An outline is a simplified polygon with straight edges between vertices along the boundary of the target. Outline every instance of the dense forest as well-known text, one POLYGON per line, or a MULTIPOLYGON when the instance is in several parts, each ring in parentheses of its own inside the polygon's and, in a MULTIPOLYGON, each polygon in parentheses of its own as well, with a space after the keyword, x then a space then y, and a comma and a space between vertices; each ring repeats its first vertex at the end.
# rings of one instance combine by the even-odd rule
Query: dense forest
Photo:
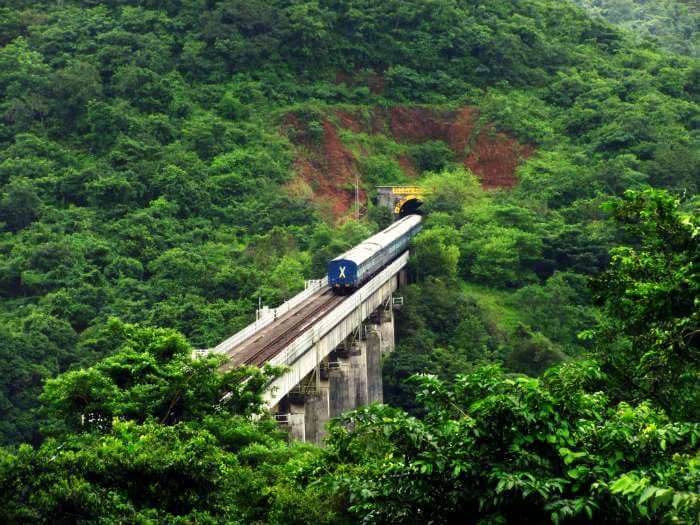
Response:
POLYGON ((645 40, 650 40, 670 51, 695 57, 700 59, 700 4, 693 0, 573 0, 579 5, 585 8, 595 15, 600 16, 612 23, 621 26, 632 34, 634 39, 639 43, 645 40))
POLYGON ((455 523, 695 523, 700 513, 700 80, 698 12, 691 3, 527 0, 69 0, 58 2, 8 0, 0 8, 0 444, 0 518, 7 523, 455 523), (347 414, 331 424, 326 448, 290 443, 272 420, 258 418, 262 388, 279 369, 218 371, 219 358, 191 360, 191 348, 209 348, 253 320, 258 303, 277 305, 323 273, 327 261, 391 221, 389 212, 372 204, 377 184, 416 183, 432 190, 424 205, 425 228, 412 244, 411 284, 400 291, 406 303, 397 316, 397 349, 384 363, 385 402, 347 414), (361 209, 354 205, 355 179, 360 181, 361 209))

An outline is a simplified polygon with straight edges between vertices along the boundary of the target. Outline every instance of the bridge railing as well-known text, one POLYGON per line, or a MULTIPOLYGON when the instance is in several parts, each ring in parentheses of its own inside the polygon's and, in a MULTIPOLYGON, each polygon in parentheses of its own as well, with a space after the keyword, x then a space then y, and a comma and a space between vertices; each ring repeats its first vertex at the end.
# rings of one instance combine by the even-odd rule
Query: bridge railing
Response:
POLYGON ((293 297, 278 307, 270 310, 268 314, 260 318, 210 350, 213 353, 225 353, 233 349, 257 332, 271 323, 276 319, 284 315, 295 308, 300 304, 305 301, 321 289, 327 286, 328 282, 327 277, 322 278, 324 279, 310 281, 306 289, 293 297))
MULTIPOLYGON (((373 295, 390 279, 406 266, 410 253, 407 251, 347 299, 329 313, 277 355, 268 362, 273 365, 290 365, 295 361, 317 342, 362 305, 365 300, 373 295)), ((358 319, 357 324, 361 324, 364 319, 358 319)))

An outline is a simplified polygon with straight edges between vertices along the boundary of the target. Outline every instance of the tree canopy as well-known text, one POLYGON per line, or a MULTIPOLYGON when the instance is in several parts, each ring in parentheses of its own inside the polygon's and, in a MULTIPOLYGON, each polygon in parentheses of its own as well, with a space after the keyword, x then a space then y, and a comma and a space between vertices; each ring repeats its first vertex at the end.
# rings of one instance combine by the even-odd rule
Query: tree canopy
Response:
POLYGON ((0 521, 11 523, 340 523, 445 522, 470 516, 480 523, 528 522, 693 523, 698 517, 698 190, 700 186, 700 71, 696 46, 698 13, 691 2, 632 0, 473 0, 66 0, 61 2, 8 0, 0 8, 0 445, 0 521), (397 350, 384 361, 385 405, 362 408, 333 422, 326 449, 291 444, 261 406, 261 389, 278 370, 240 369, 221 374, 217 358, 192 359, 192 349, 210 348, 253 320, 257 304, 278 305, 324 273, 326 262, 391 221, 391 212, 374 204, 377 184, 409 184, 426 188, 424 229, 411 246, 410 278, 397 319, 397 350))

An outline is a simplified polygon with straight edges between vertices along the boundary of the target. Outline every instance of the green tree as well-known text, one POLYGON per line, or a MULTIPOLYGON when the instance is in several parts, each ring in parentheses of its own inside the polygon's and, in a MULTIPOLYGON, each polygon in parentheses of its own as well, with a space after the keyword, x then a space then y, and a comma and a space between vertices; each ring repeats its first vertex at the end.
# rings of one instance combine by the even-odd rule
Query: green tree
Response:
POLYGON ((596 367, 585 364, 550 372, 545 386, 539 380, 506 375, 496 367, 487 367, 459 377, 451 388, 433 376, 417 376, 417 400, 426 415, 422 420, 411 417, 400 410, 380 405, 359 409, 334 421, 327 447, 317 469, 329 491, 346 502, 348 514, 369 523, 453 523, 467 516, 473 521, 534 523, 563 522, 625 523, 672 521, 689 524, 696 518, 700 499, 694 489, 700 477, 695 449, 700 430, 696 424, 673 423, 649 406, 609 405, 604 395, 587 391, 598 386, 602 377, 596 367))
POLYGON ((463 272, 472 279, 492 285, 501 286, 515 286, 534 281, 536 276, 530 264, 541 258, 542 242, 537 235, 514 228, 490 227, 487 231, 480 234, 478 229, 472 229, 470 235, 475 235, 476 239, 465 244, 463 248, 463 272))
POLYGON ((439 212, 452 213, 461 213, 467 205, 476 203, 483 195, 483 191, 476 177, 470 172, 464 169, 457 169, 435 174, 431 174, 423 181, 422 186, 428 193, 425 206, 427 213, 439 212))
POLYGON ((522 287, 514 295, 514 299, 524 318, 531 327, 541 332, 552 340, 562 345, 568 355, 582 354, 583 349, 577 336, 582 331, 591 328, 597 320, 585 277, 572 273, 563 273, 557 272, 548 279, 544 285, 534 284, 522 287))
POLYGON ((254 422, 250 415, 262 412, 261 388, 274 376, 275 371, 243 368, 220 373, 221 358, 194 358, 182 336, 170 330, 145 328, 112 321, 108 335, 118 341, 116 353, 87 369, 68 372, 47 382, 42 397, 46 431, 51 437, 35 449, 25 444, 13 451, 0 449, 0 519, 5 522, 111 522, 123 520, 125 515, 137 521, 180 522, 289 522, 301 508, 311 512, 319 523, 333 523, 333 507, 320 504, 316 490, 297 485, 288 470, 305 465, 316 453, 306 447, 287 447, 275 422, 265 418, 254 422))
POLYGON ((415 261, 414 266, 421 279, 426 279, 430 277, 439 277, 448 281, 454 281, 457 274, 457 265, 459 258, 459 248, 454 244, 450 243, 450 237, 454 237, 454 231, 443 229, 434 228, 419 234, 413 241, 415 261))
POLYGON ((0 220, 6 223, 10 230, 15 231, 26 227, 39 217, 42 202, 34 184, 30 180, 17 178, 11 181, 6 187, 6 192, 0 202, 0 220))
POLYGON ((117 324, 111 331, 121 331, 122 345, 118 352, 88 369, 68 372, 58 378, 47 381, 41 397, 47 432, 54 434, 108 429, 115 418, 132 420, 141 423, 151 419, 161 424, 173 424, 183 421, 196 420, 211 412, 216 407, 219 412, 249 415, 261 410, 261 388, 275 373, 256 369, 237 369, 221 374, 215 372, 223 360, 215 357, 193 360, 190 347, 182 336, 173 331, 117 324), (250 377, 248 381, 242 382, 243 377, 250 377))
POLYGON ((697 216, 681 212, 676 198, 662 192, 648 190, 641 192, 627 192, 623 199, 614 202, 611 207, 615 219, 633 245, 613 249, 612 267, 595 280, 595 297, 604 307, 605 315, 594 332, 596 339, 596 354, 606 372, 617 381, 620 397, 635 399, 651 398, 675 418, 697 421, 700 416, 700 310, 698 306, 700 299, 700 225, 697 216))
POLYGON ((628 30, 631 36, 637 40, 650 39, 658 42, 666 49, 700 58, 700 45, 698 45, 700 14, 692 2, 687 2, 683 0, 661 0, 654 2, 648 2, 641 0, 575 0, 575 2, 594 14, 603 18, 628 30))
POLYGON ((52 96, 56 99, 61 101, 61 105, 56 108, 56 117, 68 130, 85 114, 89 102, 100 99, 102 94, 102 85, 98 69, 90 63, 82 62, 74 62, 54 73, 51 83, 52 96))
POLYGON ((412 157, 417 167, 420 171, 441 172, 452 161, 454 154, 448 145, 440 141, 428 141, 412 147, 411 152, 412 157))

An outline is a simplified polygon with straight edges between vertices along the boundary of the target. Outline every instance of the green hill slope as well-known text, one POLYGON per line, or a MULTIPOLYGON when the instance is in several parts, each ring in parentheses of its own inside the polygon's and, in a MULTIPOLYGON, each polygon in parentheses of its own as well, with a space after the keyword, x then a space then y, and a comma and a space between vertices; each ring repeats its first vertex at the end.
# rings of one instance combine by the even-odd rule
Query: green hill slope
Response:
MULTIPOLYGON (((698 351, 699 347, 700 65, 679 35, 695 22, 665 24, 671 2, 616 2, 615 21, 668 31, 658 42, 687 54, 673 55, 567 2, 549 0, 8 0, 0 8, 0 523, 458 523, 696 523, 700 502, 698 351), (208 348, 251 321, 259 301, 273 306, 302 288, 304 279, 322 275, 327 260, 392 219, 372 202, 376 184, 417 183, 430 189, 423 232, 414 240, 404 305, 397 315, 397 350, 384 361, 384 404, 361 408, 331 424, 326 448, 289 444, 275 419, 260 417, 262 389, 276 370, 238 369, 220 374, 220 358, 191 359, 192 348, 208 348), (356 179, 362 203, 354 208, 356 179)), ((613 2, 585 2, 609 10, 613 2)))
POLYGON ((596 16, 600 16, 612 23, 620 26, 631 33, 636 42, 641 42, 646 39, 657 42, 667 50, 700 58, 700 5, 693 0, 656 0, 652 1, 638 0, 574 0, 576 4, 580 5, 596 16))
MULTIPOLYGON (((339 107, 370 115, 378 108, 428 108, 434 114, 476 108, 474 125, 486 131, 445 148, 443 136, 399 134, 381 126, 342 130, 337 140, 363 162, 350 163, 347 174, 359 173, 369 197, 374 183, 420 177, 424 170, 455 171, 457 162, 487 163, 490 140, 499 133, 528 147, 533 154, 512 164, 519 186, 508 193, 474 191, 475 199, 435 204, 434 226, 442 244, 460 249, 454 277, 508 291, 535 285, 558 294, 548 280, 556 272, 590 274, 602 269, 613 236, 596 206, 606 197, 646 183, 691 195, 698 190, 699 65, 694 60, 635 47, 613 27, 566 3, 543 0, 513 2, 403 1, 192 1, 160 2, 11 2, 0 9, 0 337, 2 433, 6 442, 40 439, 32 412, 43 379, 81 363, 87 364, 114 350, 106 324, 109 317, 180 330, 197 347, 208 347, 249 322, 259 298, 270 305, 285 299, 322 270, 324 259, 367 234, 383 216, 369 205, 369 222, 338 227, 348 209, 342 209, 329 226, 320 188, 333 173, 323 149, 339 107), (304 180, 299 160, 318 160, 319 169, 304 180), (287 125, 291 112, 301 120, 302 138, 287 125)), ((495 355, 506 360, 517 337, 537 340, 574 353, 580 351, 568 328, 560 335, 523 317, 524 330, 513 336, 517 323, 491 324, 477 315, 477 330, 487 330, 495 355)), ((426 330, 427 344, 449 345, 458 322, 426 330)), ((590 306, 573 278, 561 281, 583 309, 590 306)), ((461 346, 472 344, 469 332, 463 331, 461 346)), ((403 339, 413 353, 416 337, 403 339)), ((469 302, 469 288, 457 299, 469 302)))

